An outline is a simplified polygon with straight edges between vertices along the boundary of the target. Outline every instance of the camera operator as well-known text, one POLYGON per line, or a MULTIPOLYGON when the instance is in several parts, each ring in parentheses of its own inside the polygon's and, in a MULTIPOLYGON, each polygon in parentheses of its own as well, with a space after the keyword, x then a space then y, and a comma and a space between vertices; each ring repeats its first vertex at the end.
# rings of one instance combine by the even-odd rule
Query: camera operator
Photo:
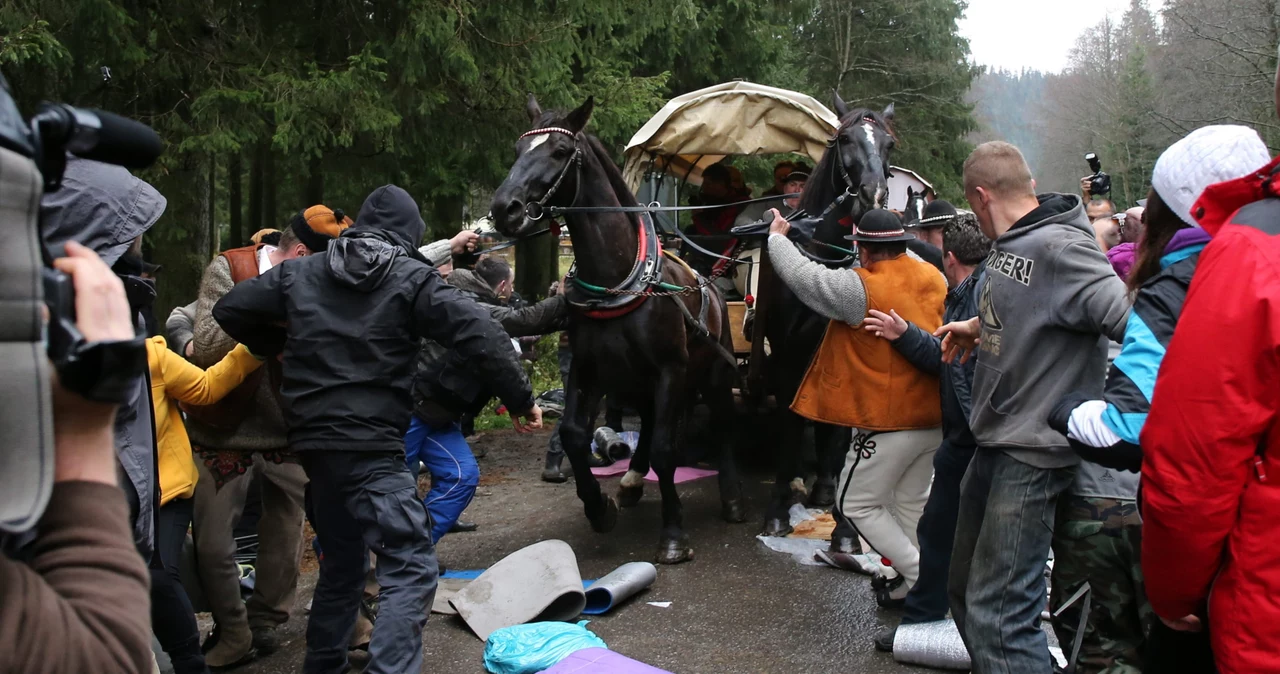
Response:
MULTIPOLYGON (((0 672, 149 672, 152 668, 146 565, 134 548, 127 501, 117 482, 117 465, 113 439, 116 406, 92 402, 62 389, 55 381, 53 401, 55 446, 54 485, 51 500, 34 532, 23 562, 0 556, 0 626, 0 672)), ((122 282, 93 251, 73 242, 66 245, 67 257, 54 261, 56 267, 71 277, 75 290, 76 326, 88 342, 134 339, 132 314, 122 282)))
MULTIPOLYGON (((89 247, 108 265, 113 265, 151 228, 165 211, 168 201, 153 187, 119 166, 73 157, 67 161, 61 189, 45 195, 41 201, 42 232, 47 246, 54 249, 66 242, 74 241, 89 247)), ((136 546, 145 559, 150 559, 153 552, 158 491, 153 414, 149 391, 143 373, 139 373, 129 395, 128 402, 119 409, 115 430, 118 464, 122 474, 121 484, 129 501, 136 546)), ((148 312, 155 298, 155 281, 137 276, 122 277, 134 325, 141 333, 144 312, 148 312)))
POLYGON ((1084 156, 1093 173, 1081 179, 1081 189, 1086 209, 1086 215, 1091 222, 1111 218, 1116 212, 1115 206, 1107 197, 1111 191, 1111 177, 1106 173, 1102 171, 1101 163, 1097 155, 1091 152, 1084 156))

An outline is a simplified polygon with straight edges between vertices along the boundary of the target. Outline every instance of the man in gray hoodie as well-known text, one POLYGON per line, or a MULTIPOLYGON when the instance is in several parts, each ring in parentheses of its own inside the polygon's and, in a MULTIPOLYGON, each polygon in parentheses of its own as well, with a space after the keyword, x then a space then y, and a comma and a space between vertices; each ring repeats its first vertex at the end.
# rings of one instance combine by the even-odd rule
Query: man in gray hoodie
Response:
POLYGON ((988 278, 979 299, 979 317, 945 325, 938 331, 948 361, 978 348, 970 424, 979 447, 964 478, 949 583, 952 611, 971 656, 974 672, 1050 673, 1054 670, 1046 639, 1038 624, 1045 602, 1044 565, 1049 553, 1058 498, 1072 483, 1079 460, 1064 436, 1048 427, 1047 413, 1065 393, 1078 390, 1100 395, 1106 369, 1107 337, 1121 342, 1129 308, 1125 288, 1099 249, 1079 196, 1059 194, 1036 195, 1030 170, 1017 147, 997 141, 978 146, 963 166, 965 194, 985 235, 996 241, 986 263, 988 278))

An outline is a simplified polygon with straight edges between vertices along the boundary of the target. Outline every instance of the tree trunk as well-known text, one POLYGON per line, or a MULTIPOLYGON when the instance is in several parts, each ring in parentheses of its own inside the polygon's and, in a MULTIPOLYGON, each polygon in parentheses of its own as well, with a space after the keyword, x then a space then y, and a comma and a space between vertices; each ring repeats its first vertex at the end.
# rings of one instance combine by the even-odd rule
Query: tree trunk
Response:
POLYGON ((263 184, 262 188, 263 198, 262 208, 264 220, 264 227, 278 229, 282 228, 277 207, 276 173, 275 169, 274 154, 268 146, 264 149, 263 170, 263 184))
POLYGON ((516 290, 527 300, 532 301, 545 297, 551 283, 558 280, 558 241, 555 236, 545 235, 523 241, 516 245, 516 290))
POLYGON ((231 155, 228 165, 229 207, 229 221, 228 248, 234 248, 242 246, 245 240, 242 218, 242 169, 240 152, 231 155))
POLYGON ((254 150, 250 170, 248 231, 244 234, 247 239, 263 227, 263 194, 265 151, 263 144, 259 144, 254 150))
POLYGON ((216 201, 215 197, 216 187, 216 176, 217 168, 216 155, 210 154, 206 161, 207 184, 203 196, 205 216, 208 229, 208 243, 207 256, 210 260, 220 251, 221 247, 218 222, 216 215, 216 201))
POLYGON ((192 216, 194 241, 193 249, 197 255, 206 259, 211 258, 210 223, 211 218, 208 200, 207 159, 202 160, 193 158, 187 160, 188 168, 184 173, 188 174, 190 179, 189 193, 191 197, 190 207, 181 211, 192 216))
POLYGON ((303 200, 307 207, 324 203, 324 176, 322 159, 318 157, 313 157, 309 162, 309 175, 305 195, 303 200))

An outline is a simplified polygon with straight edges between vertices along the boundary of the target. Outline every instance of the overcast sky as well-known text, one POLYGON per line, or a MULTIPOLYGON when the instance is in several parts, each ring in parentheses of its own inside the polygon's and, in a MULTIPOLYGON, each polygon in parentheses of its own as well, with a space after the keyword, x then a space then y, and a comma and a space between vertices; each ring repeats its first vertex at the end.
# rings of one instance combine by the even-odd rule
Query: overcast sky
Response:
MULTIPOLYGON (((1065 67, 1071 47, 1082 32, 1099 21, 1108 13, 1118 20, 1130 4, 1129 0, 968 0, 968 10, 960 25, 960 32, 969 39, 972 58, 976 63, 1015 71, 1027 68, 1058 73, 1065 67)), ((1157 11, 1164 5, 1163 0, 1147 0, 1149 10, 1157 11)))

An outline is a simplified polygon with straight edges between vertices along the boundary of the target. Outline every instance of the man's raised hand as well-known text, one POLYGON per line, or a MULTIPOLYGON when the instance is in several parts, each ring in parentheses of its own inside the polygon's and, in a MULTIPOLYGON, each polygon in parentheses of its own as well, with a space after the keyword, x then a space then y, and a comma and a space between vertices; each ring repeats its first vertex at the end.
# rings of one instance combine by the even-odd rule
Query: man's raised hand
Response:
POLYGON ((934 336, 942 338, 943 361, 949 364, 955 362, 958 356, 960 365, 967 362, 976 347, 980 342, 980 327, 979 318, 975 317, 966 321, 954 322, 944 325, 934 332, 934 336))

